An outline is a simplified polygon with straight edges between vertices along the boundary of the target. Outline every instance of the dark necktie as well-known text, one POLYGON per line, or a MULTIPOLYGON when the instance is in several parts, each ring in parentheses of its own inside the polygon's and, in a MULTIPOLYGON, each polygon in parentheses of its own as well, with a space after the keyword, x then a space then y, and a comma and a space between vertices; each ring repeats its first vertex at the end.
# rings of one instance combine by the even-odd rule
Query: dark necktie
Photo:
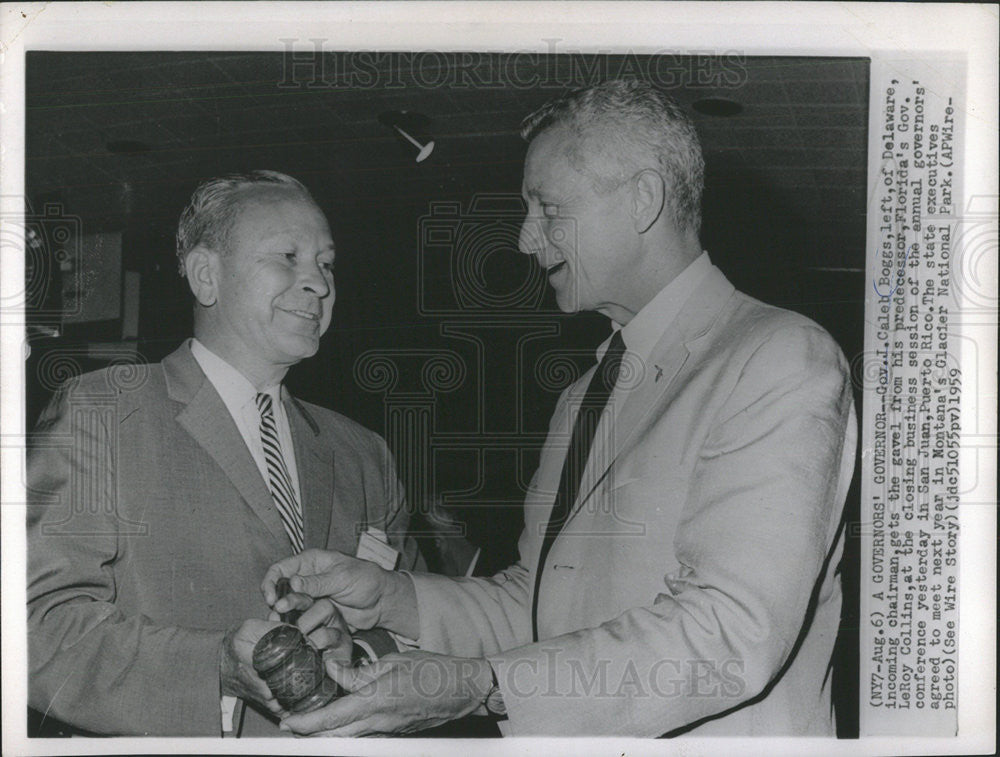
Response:
POLYGON ((571 440, 562 470, 558 490, 544 535, 536 569, 534 598, 532 605, 532 628, 534 641, 538 641, 537 614, 540 580, 544 564, 552 544, 564 525, 578 494, 582 476, 599 422, 618 377, 625 347, 620 330, 615 332, 604 355, 591 379, 574 424, 571 440))

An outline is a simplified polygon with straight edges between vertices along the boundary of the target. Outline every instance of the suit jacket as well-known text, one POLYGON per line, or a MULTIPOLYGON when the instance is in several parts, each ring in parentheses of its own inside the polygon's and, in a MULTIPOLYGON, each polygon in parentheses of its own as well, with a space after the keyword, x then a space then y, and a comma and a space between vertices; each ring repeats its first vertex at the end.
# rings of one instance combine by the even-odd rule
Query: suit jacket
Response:
MULTIPOLYGON (((77 727, 103 734, 220 735, 220 652, 225 629, 247 618, 266 618, 268 610, 258 586, 270 564, 291 554, 291 546, 268 489, 223 401, 199 368, 187 342, 160 364, 116 367, 75 378, 62 388, 42 417, 28 453, 28 600, 29 704, 77 727)), ((381 437, 336 413, 295 399, 285 391, 283 400, 290 424, 301 487, 305 546, 355 552, 359 534, 371 526, 385 530, 407 566, 416 562, 416 545, 403 540, 408 518, 391 456, 381 437)), ((242 735, 278 735, 277 724, 247 707, 242 735)))
POLYGON ((763 304, 738 292, 713 266, 653 351, 648 364, 621 369, 630 392, 616 390, 597 432, 570 517, 551 548, 541 579, 538 620, 540 642, 532 644, 530 614, 542 534, 549 517, 576 412, 593 370, 566 390, 558 402, 538 468, 527 494, 519 563, 489 579, 450 580, 415 573, 422 648, 463 656, 488 656, 496 669, 509 716, 505 733, 532 734, 657 736, 697 726, 697 734, 833 734, 828 667, 839 622, 841 591, 836 571, 842 546, 840 517, 853 470, 856 430, 847 364, 829 334, 802 316, 763 304))

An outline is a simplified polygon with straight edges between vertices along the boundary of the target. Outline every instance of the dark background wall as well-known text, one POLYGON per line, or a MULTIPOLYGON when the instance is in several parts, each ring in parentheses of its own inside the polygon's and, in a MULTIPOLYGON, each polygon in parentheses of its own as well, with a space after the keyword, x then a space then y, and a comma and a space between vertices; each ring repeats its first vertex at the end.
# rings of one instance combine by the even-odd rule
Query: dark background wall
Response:
MULTIPOLYGON (((650 77, 690 109, 703 139, 707 166, 702 244, 737 287, 760 299, 808 314, 833 334, 850 360, 861 353, 866 185, 868 62, 861 59, 370 53, 320 53, 305 41, 290 54, 213 52, 73 53, 30 52, 27 65, 27 201, 42 243, 28 261, 33 294, 27 374, 29 426, 60 379, 116 360, 160 360, 192 332, 187 285, 177 275, 172 241, 177 218, 198 180, 228 172, 264 167, 288 173, 305 182, 330 219, 338 249, 335 319, 317 357, 292 370, 287 382, 299 396, 337 410, 388 436, 415 508, 437 498, 464 523, 489 568, 510 562, 521 523, 521 502, 558 393, 574 372, 559 372, 562 358, 583 370, 609 330, 607 320, 592 314, 561 316, 536 267, 516 250, 523 145, 516 132, 522 116, 566 88, 621 74, 650 77), (123 285, 92 274, 86 257, 60 265, 55 255, 84 235, 121 233, 121 270, 139 274, 137 338, 122 338, 126 315, 74 324, 59 317, 70 296, 59 294, 67 279, 82 282, 83 296, 121 298, 123 285), (415 149, 378 119, 387 111, 405 111, 418 140, 435 139, 433 155, 418 165, 415 149)), ((838 722, 844 736, 857 732, 857 542, 849 525, 843 572, 847 592, 837 664, 838 722)), ((849 521, 857 521, 857 493, 850 500, 849 521)))

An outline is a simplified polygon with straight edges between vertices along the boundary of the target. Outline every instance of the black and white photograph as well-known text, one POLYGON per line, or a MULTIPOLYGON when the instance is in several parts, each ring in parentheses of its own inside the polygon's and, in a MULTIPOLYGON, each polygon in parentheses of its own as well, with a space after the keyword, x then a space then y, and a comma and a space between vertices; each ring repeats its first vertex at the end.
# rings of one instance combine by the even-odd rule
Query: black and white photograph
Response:
MULTIPOLYGON (((56 4, 52 35, 5 53, 3 81, 19 81, 17 127, 4 128, 3 254, 4 428, 4 751, 12 754, 171 751, 267 753, 380 754, 525 749, 562 753, 658 753, 656 738, 678 739, 694 753, 894 753, 908 737, 908 753, 973 753, 995 736, 993 678, 978 681, 979 705, 959 692, 995 670, 995 603, 968 621, 960 596, 978 586, 994 592, 995 544, 996 170, 961 171, 997 104, 974 104, 970 59, 996 38, 996 11, 963 6, 962 24, 980 15, 985 31, 964 55, 797 41, 725 42, 716 26, 703 43, 671 41, 669 7, 567 3, 443 4, 268 3, 90 5, 56 4), (102 19, 145 22, 149 36, 98 31, 102 19), (560 30, 560 9, 581 11, 586 31, 560 30), (71 28, 95 29, 96 39, 67 42, 71 28), (616 38, 601 35, 602 9, 616 38)), ((30 10, 4 4, 4 44, 30 10)), ((700 4, 707 15, 745 4, 700 4)))

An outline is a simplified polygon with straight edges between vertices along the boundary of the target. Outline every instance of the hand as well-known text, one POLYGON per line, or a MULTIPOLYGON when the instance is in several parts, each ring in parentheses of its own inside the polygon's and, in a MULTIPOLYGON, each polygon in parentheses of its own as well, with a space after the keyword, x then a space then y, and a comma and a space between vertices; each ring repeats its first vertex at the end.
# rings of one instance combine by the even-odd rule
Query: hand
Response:
POLYGON ((286 714, 271 693, 264 681, 257 675, 252 663, 253 650, 258 641, 270 630, 280 624, 275 622, 252 619, 230 628, 227 632, 222 645, 220 664, 220 681, 222 694, 234 696, 260 703, 272 713, 280 717, 286 714))
POLYGON ((367 666, 348 668, 331 663, 327 663, 327 674, 351 693, 316 711, 287 717, 280 727, 299 735, 354 737, 358 736, 404 734, 443 724, 476 711, 483 703, 492 685, 492 672, 487 660, 452 657, 419 651, 388 655, 367 666))
POLYGON ((403 574, 385 570, 372 562, 351 557, 337 552, 311 549, 277 562, 267 571, 261 585, 265 600, 279 613, 311 607, 311 598, 327 597, 334 602, 351 628, 365 629, 380 626, 415 639, 419 633, 415 593, 410 579, 403 574), (289 578, 293 593, 278 600, 275 588, 276 581, 282 577, 289 578))
MULTIPOLYGON (((296 624, 312 645, 322 652, 324 661, 330 661, 349 666, 351 662, 353 646, 351 632, 346 621, 331 599, 323 598, 314 601, 305 595, 300 594, 296 597, 304 598, 312 604, 303 611, 296 624)), ((298 598, 297 603, 305 601, 298 598)))

